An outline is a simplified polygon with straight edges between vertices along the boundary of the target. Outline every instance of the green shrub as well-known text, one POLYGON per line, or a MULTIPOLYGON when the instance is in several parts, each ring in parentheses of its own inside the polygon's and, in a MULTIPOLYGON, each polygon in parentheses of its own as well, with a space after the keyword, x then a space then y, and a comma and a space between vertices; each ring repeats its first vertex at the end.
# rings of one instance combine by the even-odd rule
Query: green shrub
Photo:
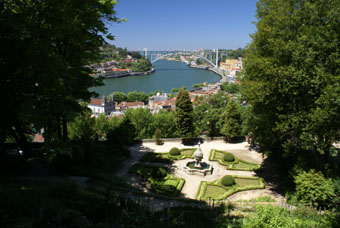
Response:
POLYGON ((332 199, 334 196, 335 198, 334 190, 332 186, 332 182, 330 179, 326 179, 321 172, 317 172, 312 169, 307 172, 303 171, 293 178, 296 185, 296 191, 298 195, 298 199, 299 199, 301 203, 309 205, 310 204, 317 207, 324 206, 328 204, 332 199))
POLYGON ((235 184, 235 179, 231 176, 227 175, 223 177, 221 181, 221 184, 224 186, 231 186, 235 184))
POLYGON ((230 153, 225 153, 223 157, 223 160, 227 162, 233 162, 235 159, 234 155, 230 153))
POLYGON ((169 185, 167 185, 162 182, 153 182, 151 186, 154 191, 161 194, 173 196, 177 195, 179 191, 177 190, 175 186, 169 185))
POLYGON ((169 155, 176 156, 180 155, 180 150, 177 148, 175 147, 171 149, 169 153, 171 154, 169 155))
POLYGON ((168 172, 166 169, 167 168, 162 167, 158 167, 160 168, 153 169, 152 173, 152 177, 156 179, 161 179, 167 176, 168 172))

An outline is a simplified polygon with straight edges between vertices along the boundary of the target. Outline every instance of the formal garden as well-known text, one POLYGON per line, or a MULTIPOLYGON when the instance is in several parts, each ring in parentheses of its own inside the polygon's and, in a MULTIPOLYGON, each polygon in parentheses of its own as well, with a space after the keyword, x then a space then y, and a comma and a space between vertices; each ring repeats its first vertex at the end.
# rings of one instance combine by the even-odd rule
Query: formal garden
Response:
MULTIPOLYGON (((139 157, 132 157, 132 165, 128 168, 128 172, 122 176, 128 179, 136 176, 140 178, 136 180, 142 182, 141 186, 151 193, 172 197, 189 198, 203 201, 216 200, 227 200, 230 195, 243 191, 265 188, 265 184, 263 179, 255 176, 254 170, 258 170, 261 166, 260 164, 242 159, 237 155, 245 156, 241 154, 253 153, 243 146, 247 144, 230 144, 218 142, 218 149, 214 149, 214 142, 206 143, 202 143, 202 150, 199 144, 195 146, 187 147, 179 143, 166 143, 158 146, 152 143, 143 143, 145 152, 139 157), (212 167, 212 174, 207 174, 199 175, 186 172, 187 166, 191 166, 188 168, 203 170, 207 167, 212 167), (202 153, 203 162, 201 167, 196 167, 195 159, 199 151, 202 153), (237 146, 243 148, 242 153, 238 151, 232 153, 227 150, 231 146, 237 146), (170 146, 175 144, 177 147, 170 146)), ((137 150, 137 154, 142 152, 137 150)))

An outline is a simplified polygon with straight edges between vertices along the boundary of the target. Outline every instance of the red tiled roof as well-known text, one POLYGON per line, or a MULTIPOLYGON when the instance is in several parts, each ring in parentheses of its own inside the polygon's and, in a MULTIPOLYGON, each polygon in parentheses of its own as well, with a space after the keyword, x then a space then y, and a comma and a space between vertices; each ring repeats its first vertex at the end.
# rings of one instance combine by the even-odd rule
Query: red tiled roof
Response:
POLYGON ((98 106, 102 106, 102 104, 101 99, 93 98, 92 98, 89 104, 98 106))

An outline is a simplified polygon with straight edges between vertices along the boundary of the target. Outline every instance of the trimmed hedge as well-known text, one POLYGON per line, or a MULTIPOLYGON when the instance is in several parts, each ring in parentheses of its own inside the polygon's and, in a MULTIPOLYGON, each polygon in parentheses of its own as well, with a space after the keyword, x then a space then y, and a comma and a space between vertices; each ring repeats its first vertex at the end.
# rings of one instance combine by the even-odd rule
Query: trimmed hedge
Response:
POLYGON ((164 167, 150 165, 142 164, 134 164, 129 170, 130 173, 136 174, 140 175, 143 179, 147 180, 151 185, 152 190, 160 194, 171 196, 177 196, 180 192, 184 184, 185 180, 182 178, 178 178, 169 173, 168 169, 164 167))
POLYGON ((235 184, 235 180, 232 176, 228 175, 227 175, 223 177, 221 181, 221 184, 224 186, 231 186, 235 184))
POLYGON ((165 153, 164 152, 160 153, 154 152, 149 152, 142 157, 140 161, 146 162, 159 163, 172 163, 174 159, 175 160, 179 160, 189 158, 193 158, 194 150, 195 152, 196 148, 182 148, 184 149, 179 149, 180 153, 180 154, 175 156, 171 155, 170 154, 169 152, 165 153))
POLYGON ((232 176, 235 180, 235 184, 231 186, 223 186, 221 182, 222 182, 222 179, 218 179, 212 182, 202 181, 201 181, 196 197, 197 200, 212 200, 210 199, 219 200, 223 200, 227 198, 229 196, 237 192, 241 191, 257 189, 261 189, 265 187, 264 181, 263 179, 258 177, 254 177, 236 176, 232 175, 232 176), (214 187, 214 186, 225 189, 225 191, 223 194, 214 196, 208 196, 206 195, 208 187, 214 187), (237 179, 250 180, 258 180, 258 184, 241 185, 237 184, 237 179))
POLYGON ((233 154, 226 152, 223 157, 223 160, 227 162, 233 162, 235 160, 235 156, 233 154))
POLYGON ((234 157, 235 160, 231 162, 225 161, 224 158, 225 154, 228 154, 228 152, 212 149, 209 156, 209 161, 218 161, 219 163, 220 164, 226 166, 226 169, 232 170, 251 171, 259 169, 262 166, 259 164, 253 163, 246 161, 242 160, 235 156, 234 157))
POLYGON ((180 150, 177 148, 175 147, 171 149, 169 153, 170 155, 175 156, 176 156, 180 155, 180 150))

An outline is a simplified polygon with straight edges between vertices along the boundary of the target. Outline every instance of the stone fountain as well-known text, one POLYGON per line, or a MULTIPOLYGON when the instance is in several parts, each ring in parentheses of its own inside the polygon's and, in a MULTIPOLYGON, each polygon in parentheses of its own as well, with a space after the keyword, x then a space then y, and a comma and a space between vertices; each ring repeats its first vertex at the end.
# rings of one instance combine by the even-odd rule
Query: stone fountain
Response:
POLYGON ((194 154, 194 161, 188 162, 184 168, 185 172, 191 175, 200 175, 204 176, 207 175, 211 175, 213 167, 210 165, 204 162, 202 162, 203 157, 203 153, 200 147, 200 143, 198 143, 198 147, 194 154))

